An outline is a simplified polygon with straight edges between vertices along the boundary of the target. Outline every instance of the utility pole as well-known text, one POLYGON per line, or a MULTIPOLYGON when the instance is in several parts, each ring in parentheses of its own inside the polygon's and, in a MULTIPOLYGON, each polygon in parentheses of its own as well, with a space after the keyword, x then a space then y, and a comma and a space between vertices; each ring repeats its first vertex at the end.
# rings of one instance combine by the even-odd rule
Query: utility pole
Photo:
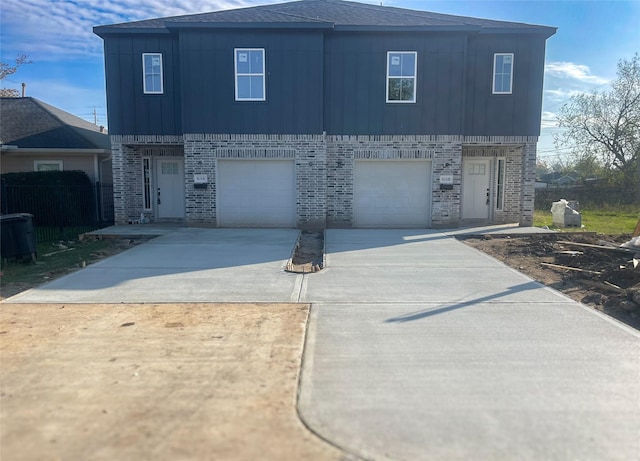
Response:
POLYGON ((94 106, 93 114, 94 116, 94 124, 97 125, 97 117, 96 106, 94 106))

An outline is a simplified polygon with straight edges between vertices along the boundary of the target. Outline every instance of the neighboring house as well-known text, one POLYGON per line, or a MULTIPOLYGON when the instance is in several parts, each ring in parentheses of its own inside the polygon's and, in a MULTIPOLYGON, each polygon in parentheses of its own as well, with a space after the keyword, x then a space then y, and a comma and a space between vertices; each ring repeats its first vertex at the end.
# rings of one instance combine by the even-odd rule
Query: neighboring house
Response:
POLYGON ((483 222, 532 224, 537 143, 540 130, 545 44, 556 28, 447 15, 337 0, 307 0, 271 5, 95 27, 94 32, 104 39, 108 110, 113 153, 116 221, 123 224, 144 214, 154 221, 179 220, 191 224, 229 226, 338 227, 454 227, 466 222, 483 222))
POLYGON ((556 187, 567 187, 575 185, 580 175, 576 172, 570 172, 566 173, 558 172, 553 172, 547 174, 541 175, 541 182, 556 187))
POLYGON ((579 177, 580 176, 576 173, 569 173, 567 174, 562 176, 555 181, 554 182, 557 186, 562 187, 567 187, 572 186, 576 184, 579 177))
POLYGON ((32 97, 0 98, 0 121, 1 173, 55 170, 81 170, 86 172, 93 182, 112 184, 111 155, 110 140, 104 129, 32 97))

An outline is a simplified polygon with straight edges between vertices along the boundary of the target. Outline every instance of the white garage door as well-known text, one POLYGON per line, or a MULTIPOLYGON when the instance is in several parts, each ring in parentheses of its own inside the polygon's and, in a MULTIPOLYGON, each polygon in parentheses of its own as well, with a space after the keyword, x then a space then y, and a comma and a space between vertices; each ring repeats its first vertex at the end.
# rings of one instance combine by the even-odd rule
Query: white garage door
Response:
POLYGON ((362 228, 371 227, 375 228, 386 227, 426 227, 430 224, 431 178, 431 161, 401 161, 391 160, 374 161, 364 160, 355 162, 354 181, 354 226, 362 228))
POLYGON ((217 201, 218 225, 225 227, 295 227, 295 166, 293 160, 219 160, 217 176, 217 201))

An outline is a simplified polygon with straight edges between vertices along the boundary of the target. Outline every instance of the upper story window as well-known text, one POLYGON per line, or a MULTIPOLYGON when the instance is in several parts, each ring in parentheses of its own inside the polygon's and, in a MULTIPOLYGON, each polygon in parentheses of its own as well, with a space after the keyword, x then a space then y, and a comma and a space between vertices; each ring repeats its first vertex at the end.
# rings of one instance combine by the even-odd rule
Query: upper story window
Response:
POLYGON ((38 172, 47 171, 63 171, 63 160, 34 160, 34 171, 38 172))
POLYGON ((162 57, 162 53, 143 53, 142 57, 143 59, 143 86, 145 94, 163 94, 163 78, 162 57))
POLYGON ((494 56, 493 83, 493 94, 512 94, 513 70, 514 53, 496 53, 494 56))
POLYGON ((391 51, 387 53, 387 90, 386 103, 416 103, 416 90, 417 52, 413 51, 405 52, 399 52, 391 51))
POLYGON ((266 101, 265 78, 265 49, 234 49, 235 73, 235 101, 266 101))

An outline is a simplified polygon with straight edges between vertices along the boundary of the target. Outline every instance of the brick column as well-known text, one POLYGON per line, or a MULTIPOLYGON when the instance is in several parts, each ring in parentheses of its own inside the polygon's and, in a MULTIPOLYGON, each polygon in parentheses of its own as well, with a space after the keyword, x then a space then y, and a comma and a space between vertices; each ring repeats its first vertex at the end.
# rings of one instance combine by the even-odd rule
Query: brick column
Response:
POLYGON ((439 142, 435 146, 435 151, 433 157, 432 194, 432 206, 431 227, 436 228, 449 228, 458 227, 460 218, 460 206, 462 171, 462 143, 454 137, 446 137, 449 142, 441 142, 439 136, 439 142), (441 175, 453 175, 453 190, 440 190, 440 179, 441 175))
POLYGON ((286 145, 296 146, 296 192, 297 214, 297 227, 303 229, 324 229, 326 224, 327 206, 326 200, 327 192, 327 156, 325 136, 309 135, 307 136, 291 136, 286 145))
POLYGON ((127 223, 128 219, 126 211, 126 192, 125 188, 126 182, 124 166, 124 150, 119 136, 111 136, 112 167, 113 183, 114 209, 114 216, 115 224, 121 225, 127 223))
POLYGON ((520 214, 519 226, 533 226, 533 214, 535 198, 535 178, 536 154, 537 142, 529 142, 524 144, 522 151, 522 182, 520 214))
POLYGON ((194 134, 196 135, 184 135, 185 175, 185 215, 187 223, 217 225, 216 208, 216 160, 214 142, 210 137, 194 134), (208 181, 206 188, 195 188, 194 183, 194 174, 206 174, 208 181))

